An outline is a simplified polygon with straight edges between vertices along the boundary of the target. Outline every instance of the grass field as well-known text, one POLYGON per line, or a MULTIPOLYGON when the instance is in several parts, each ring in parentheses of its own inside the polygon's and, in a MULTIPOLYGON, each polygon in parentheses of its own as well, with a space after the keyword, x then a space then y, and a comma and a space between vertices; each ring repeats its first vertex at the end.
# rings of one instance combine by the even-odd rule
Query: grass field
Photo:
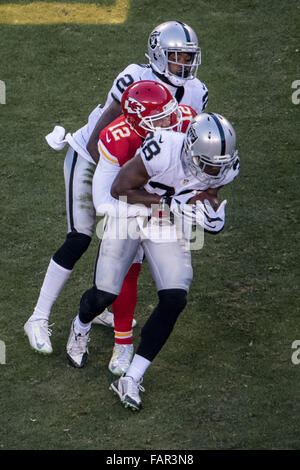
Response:
MULTIPOLYGON (((300 449, 299 400, 300 366, 291 363, 292 343, 300 337, 298 265, 299 261, 299 106, 292 103, 292 81, 299 79, 299 3, 264 0, 161 1, 131 0, 127 21, 117 25, 0 25, 1 62, 0 79, 6 83, 6 105, 0 104, 1 200, 1 288, 0 339, 6 343, 6 364, 0 365, 0 449, 300 449), (91 285, 97 238, 81 260, 52 311, 54 355, 46 358, 33 353, 23 335, 23 325, 33 310, 49 259, 64 239, 66 230, 63 170, 64 152, 56 153, 47 146, 44 137, 58 123, 72 132, 85 123, 89 113, 97 103, 104 101, 113 79, 128 63, 143 62, 148 34, 158 23, 176 18, 191 25, 197 33, 202 50, 202 63, 198 75, 209 89, 209 111, 216 111, 229 118, 236 128, 241 165, 240 177, 221 194, 228 199, 226 228, 218 237, 206 237, 203 250, 193 253, 194 278, 187 307, 182 314, 170 339, 145 376, 142 412, 134 414, 124 409, 108 388, 113 378, 107 368, 113 342, 113 332, 101 327, 93 327, 89 364, 84 370, 74 370, 66 364, 65 349, 71 320, 77 311, 81 293, 91 285)), ((140 329, 156 303, 154 284, 145 263, 139 282, 139 295, 136 314, 135 345, 139 339, 140 329)), ((1 0, 0 5, 30 3, 22 0, 1 0)), ((108 0, 96 4, 111 5, 108 0)))

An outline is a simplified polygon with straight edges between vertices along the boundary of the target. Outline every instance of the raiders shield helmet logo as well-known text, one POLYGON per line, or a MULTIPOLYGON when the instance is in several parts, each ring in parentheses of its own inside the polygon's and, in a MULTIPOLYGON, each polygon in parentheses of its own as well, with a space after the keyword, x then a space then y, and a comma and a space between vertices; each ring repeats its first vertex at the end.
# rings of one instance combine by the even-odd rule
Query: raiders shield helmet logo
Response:
POLYGON ((190 127, 188 130, 187 134, 188 140, 191 144, 194 144, 195 142, 198 138, 198 137, 193 127, 190 127))
POLYGON ((149 46, 152 48, 150 49, 155 49, 158 43, 158 38, 160 34, 161 33, 157 31, 153 31, 151 35, 150 34, 149 42, 149 46))
POLYGON ((146 109, 140 102, 135 99, 131 97, 130 97, 125 101, 124 106, 128 113, 132 114, 136 114, 140 117, 140 113, 144 111, 146 109))

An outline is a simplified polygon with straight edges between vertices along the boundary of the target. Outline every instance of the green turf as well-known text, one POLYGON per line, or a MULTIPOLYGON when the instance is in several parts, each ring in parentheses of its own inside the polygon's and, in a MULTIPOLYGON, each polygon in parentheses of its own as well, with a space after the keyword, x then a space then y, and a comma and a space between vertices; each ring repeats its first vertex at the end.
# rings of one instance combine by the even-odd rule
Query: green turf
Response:
MULTIPOLYGON (((0 76, 7 86, 6 105, 0 105, 1 153, 1 293, 0 338, 7 346, 7 363, 0 366, 0 449, 299 449, 299 398, 300 366, 291 364, 292 342, 300 338, 298 282, 299 192, 299 106, 291 104, 292 82, 299 78, 299 40, 296 29, 299 7, 296 1, 262 0, 164 1, 132 0, 127 22, 122 25, 0 26, 1 61, 0 76), (113 341, 112 331, 99 327, 93 328, 88 367, 77 371, 66 365, 65 350, 71 320, 77 311, 80 295, 91 284, 97 239, 82 259, 54 307, 51 321, 55 322, 52 339, 54 354, 50 357, 39 356, 32 351, 23 335, 23 325, 34 307, 49 258, 63 241, 66 228, 63 171, 64 152, 56 153, 47 146, 44 137, 57 123, 72 131, 83 125, 94 106, 104 100, 113 78, 130 62, 143 62, 148 34, 158 23, 175 18, 193 26, 199 37, 203 62, 198 75, 209 88, 209 111, 221 112, 235 124, 241 161, 240 177, 221 194, 228 199, 226 228, 218 237, 206 237, 204 249, 193 253, 194 278, 188 304, 168 342, 145 376, 142 412, 134 414, 122 408, 118 400, 108 389, 112 377, 107 368, 113 341)), ((139 296, 136 314, 139 325, 135 330, 135 345, 138 341, 141 327, 157 302, 154 284, 145 263, 139 283, 139 296)))

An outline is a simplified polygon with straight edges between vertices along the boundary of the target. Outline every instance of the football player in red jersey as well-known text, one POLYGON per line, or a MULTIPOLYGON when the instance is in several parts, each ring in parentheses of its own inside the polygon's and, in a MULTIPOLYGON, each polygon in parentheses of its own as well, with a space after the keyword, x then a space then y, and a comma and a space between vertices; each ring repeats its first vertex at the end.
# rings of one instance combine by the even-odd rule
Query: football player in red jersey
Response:
MULTIPOLYGON (((110 188, 121 167, 133 157, 147 135, 156 129, 161 128, 185 132, 191 119, 197 114, 188 106, 179 106, 165 86, 154 81, 141 81, 130 86, 124 93, 122 99, 123 114, 101 131, 98 143, 100 158, 93 178, 93 195, 94 205, 99 214, 102 207, 110 204, 115 207, 120 203, 110 195, 110 188)), ((115 375, 121 375, 127 370, 133 354, 132 335, 132 322, 136 301, 137 281, 141 268, 141 264, 143 257, 143 250, 139 249, 131 266, 125 277, 120 294, 112 305, 115 324, 115 345, 109 368, 115 375)), ((82 347, 81 354, 78 354, 78 346, 75 340, 80 333, 84 339, 87 335, 87 328, 82 326, 78 317, 71 332, 67 347, 69 361, 76 367, 82 367, 87 360, 86 348, 82 347)), ((101 267, 96 264, 94 284, 97 285, 97 273, 101 272, 101 267)), ((155 148, 148 150, 155 152, 155 148)))

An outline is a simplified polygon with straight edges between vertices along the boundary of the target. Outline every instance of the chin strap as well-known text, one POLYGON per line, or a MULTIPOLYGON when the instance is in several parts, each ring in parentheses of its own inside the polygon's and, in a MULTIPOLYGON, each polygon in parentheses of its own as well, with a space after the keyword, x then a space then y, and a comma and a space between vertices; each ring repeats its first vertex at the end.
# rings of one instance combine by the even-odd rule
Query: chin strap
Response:
POLYGON ((177 88, 179 87, 175 85, 170 82, 166 76, 158 72, 157 72, 153 69, 152 69, 154 73, 160 80, 169 85, 173 87, 177 88))

